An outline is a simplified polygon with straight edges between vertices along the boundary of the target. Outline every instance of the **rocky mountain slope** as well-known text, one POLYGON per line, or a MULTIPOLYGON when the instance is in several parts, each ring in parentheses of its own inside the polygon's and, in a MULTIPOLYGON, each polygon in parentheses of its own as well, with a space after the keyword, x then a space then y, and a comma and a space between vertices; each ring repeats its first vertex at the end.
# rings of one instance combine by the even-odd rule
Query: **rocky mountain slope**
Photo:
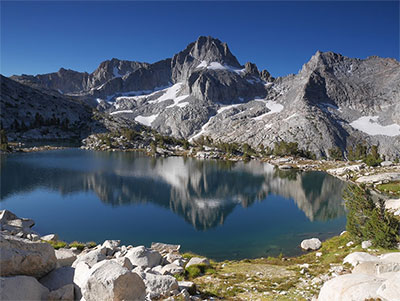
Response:
POLYGON ((47 139, 55 140, 64 139, 82 139, 92 133, 98 133, 113 130, 124 127, 139 129, 143 126, 122 116, 110 116, 107 114, 97 114, 93 112, 93 108, 86 103, 75 98, 55 93, 50 93, 25 85, 3 76, 0 76, 1 85, 0 106, 1 128, 5 128, 9 140, 20 141, 26 140, 47 139))
POLYGON ((317 157, 328 156, 330 148, 339 147, 344 153, 348 147, 361 143, 379 146, 379 152, 392 159, 400 153, 400 63, 396 59, 373 57, 362 59, 350 58, 331 52, 316 52, 297 74, 275 79, 265 70, 260 72, 253 63, 241 65, 225 43, 211 37, 200 37, 172 58, 151 64, 114 60, 104 62, 91 74, 62 69, 56 73, 33 76, 12 76, 14 80, 42 89, 49 89, 85 100, 90 104, 96 104, 98 109, 114 116, 121 116, 151 127, 164 134, 193 140, 202 135, 226 142, 248 143, 255 147, 261 145, 273 147, 275 142, 283 140, 297 142, 300 148, 315 153, 317 157))

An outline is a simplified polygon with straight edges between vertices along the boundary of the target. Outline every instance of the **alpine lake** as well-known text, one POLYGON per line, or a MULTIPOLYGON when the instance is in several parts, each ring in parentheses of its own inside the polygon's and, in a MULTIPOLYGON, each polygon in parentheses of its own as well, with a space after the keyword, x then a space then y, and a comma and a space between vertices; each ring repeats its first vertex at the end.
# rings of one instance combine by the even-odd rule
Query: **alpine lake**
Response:
POLYGON ((142 245, 150 246, 152 242, 180 244, 182 252, 189 251, 217 260, 265 257, 278 255, 293 256, 303 253, 299 246, 303 239, 317 237, 322 240, 338 234, 345 229, 346 213, 342 196, 346 183, 323 172, 302 172, 295 170, 283 171, 260 161, 240 162, 203 160, 181 157, 155 158, 136 152, 109 152, 91 151, 72 148, 60 150, 1 155, 1 209, 7 209, 22 217, 32 218, 36 223, 34 230, 41 234, 57 233, 62 241, 93 241, 100 243, 107 239, 120 239, 123 244, 142 245))

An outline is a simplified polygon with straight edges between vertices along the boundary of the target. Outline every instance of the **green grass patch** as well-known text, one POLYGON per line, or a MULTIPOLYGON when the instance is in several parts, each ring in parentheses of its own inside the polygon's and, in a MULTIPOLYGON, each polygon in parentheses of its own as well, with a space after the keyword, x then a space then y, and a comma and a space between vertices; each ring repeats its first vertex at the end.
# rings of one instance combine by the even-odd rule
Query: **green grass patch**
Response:
POLYGON ((71 242, 69 245, 70 248, 74 247, 78 249, 78 250, 82 250, 87 246, 85 245, 87 244, 76 241, 73 241, 75 242, 71 242))
POLYGON ((58 249, 63 248, 67 246, 67 243, 62 241, 43 241, 42 239, 42 242, 45 242, 51 245, 54 249, 58 249))
POLYGON ((400 197, 400 182, 392 182, 385 184, 381 184, 377 186, 377 189, 383 193, 391 193, 395 195, 399 195, 400 197))
POLYGON ((97 246, 97 243, 92 241, 91 242, 87 242, 86 245, 86 247, 91 248, 93 248, 97 246))

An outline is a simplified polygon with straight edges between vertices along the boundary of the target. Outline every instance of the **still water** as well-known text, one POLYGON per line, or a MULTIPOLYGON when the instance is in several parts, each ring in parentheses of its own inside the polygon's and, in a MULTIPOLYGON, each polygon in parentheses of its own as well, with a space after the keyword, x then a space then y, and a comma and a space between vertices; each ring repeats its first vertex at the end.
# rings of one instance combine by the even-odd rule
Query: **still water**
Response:
POLYGON ((217 260, 251 258, 281 254, 291 256, 301 253, 299 245, 303 239, 313 237, 324 239, 339 233, 345 228, 346 217, 341 195, 345 183, 325 173, 315 172, 281 171, 270 165, 254 161, 248 163, 199 160, 179 157, 161 158, 148 157, 138 153, 100 152, 76 149, 1 155, 1 209, 11 210, 19 216, 33 218, 36 223, 35 230, 41 234, 57 233, 63 241, 95 241, 99 243, 107 239, 119 239, 125 244, 150 246, 151 242, 161 242, 181 244, 181 251, 191 251, 217 260))

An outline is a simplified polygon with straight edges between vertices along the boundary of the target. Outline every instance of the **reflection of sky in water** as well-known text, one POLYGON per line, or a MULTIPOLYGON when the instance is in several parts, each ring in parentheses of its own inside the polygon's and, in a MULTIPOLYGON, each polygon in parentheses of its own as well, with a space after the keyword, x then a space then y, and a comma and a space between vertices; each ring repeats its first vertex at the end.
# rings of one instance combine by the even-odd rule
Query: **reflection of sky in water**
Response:
POLYGON ((134 153, 117 153, 95 152, 72 149, 28 154, 13 154, 1 159, 1 207, 13 210, 19 215, 33 218, 42 232, 56 232, 66 240, 103 240, 107 238, 116 238, 132 244, 149 244, 153 241, 181 243, 182 248, 218 258, 237 258, 261 256, 283 252, 287 254, 296 254, 299 241, 308 236, 316 235, 322 238, 339 232, 344 229, 345 220, 341 194, 344 183, 326 174, 317 172, 276 171, 272 166, 254 161, 247 163, 238 162, 204 161, 178 157, 166 158, 153 158, 134 153))

